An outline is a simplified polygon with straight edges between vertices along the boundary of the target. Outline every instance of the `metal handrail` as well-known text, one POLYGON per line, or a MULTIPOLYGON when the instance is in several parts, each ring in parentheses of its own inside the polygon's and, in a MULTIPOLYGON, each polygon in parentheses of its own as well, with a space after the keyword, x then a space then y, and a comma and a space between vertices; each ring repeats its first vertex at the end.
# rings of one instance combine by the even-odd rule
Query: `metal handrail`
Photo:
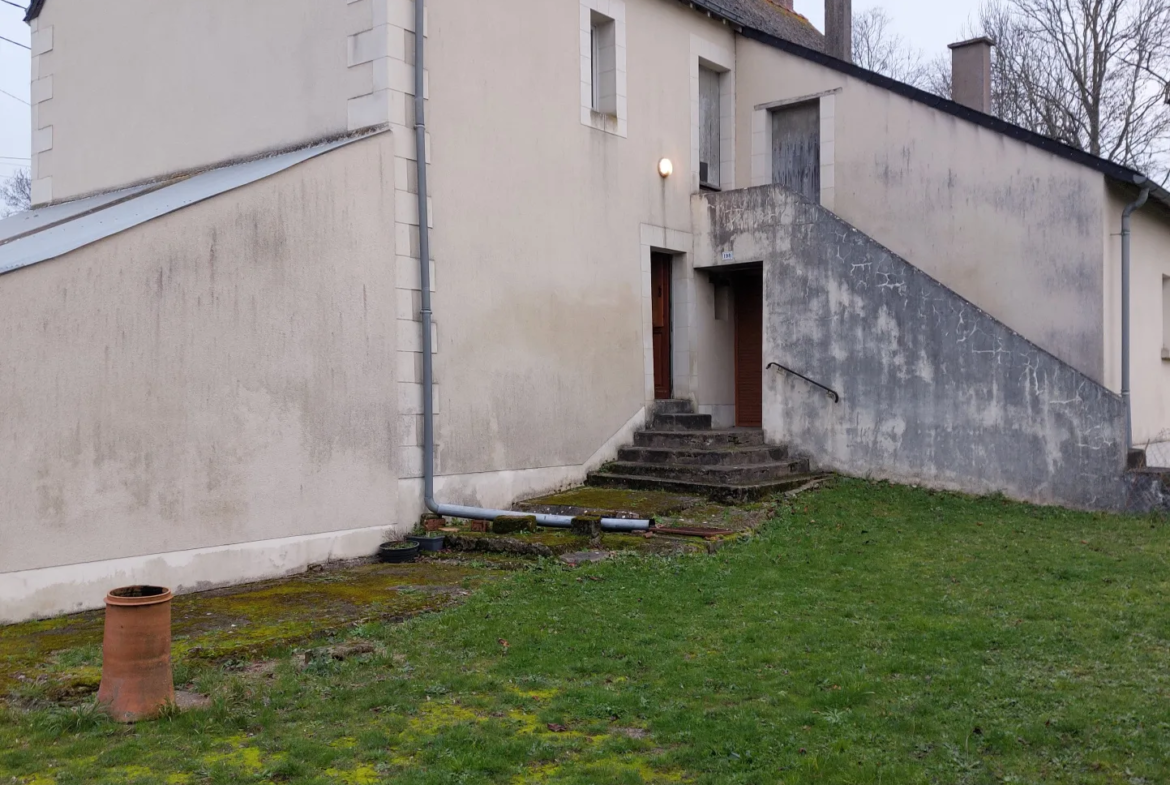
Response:
POLYGON ((840 395, 835 391, 828 387, 798 372, 776 362, 771 362, 765 367, 769 370, 773 368, 783 371, 799 378, 814 386, 823 390, 833 399, 834 403, 839 403, 841 399, 840 395))

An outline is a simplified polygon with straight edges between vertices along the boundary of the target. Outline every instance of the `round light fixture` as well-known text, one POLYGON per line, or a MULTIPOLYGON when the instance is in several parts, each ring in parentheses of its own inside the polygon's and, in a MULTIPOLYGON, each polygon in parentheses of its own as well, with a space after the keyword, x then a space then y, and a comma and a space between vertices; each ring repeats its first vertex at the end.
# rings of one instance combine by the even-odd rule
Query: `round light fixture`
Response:
POLYGON ((669 158, 662 158, 658 164, 658 172, 662 178, 666 178, 672 175, 673 171, 673 164, 669 158))

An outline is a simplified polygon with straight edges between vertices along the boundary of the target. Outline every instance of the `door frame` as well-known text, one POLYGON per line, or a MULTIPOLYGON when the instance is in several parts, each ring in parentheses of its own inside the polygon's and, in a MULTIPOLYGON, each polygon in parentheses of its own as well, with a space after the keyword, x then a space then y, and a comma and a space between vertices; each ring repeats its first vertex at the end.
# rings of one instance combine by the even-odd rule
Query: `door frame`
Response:
POLYGON ((694 272, 691 259, 694 243, 693 234, 650 224, 640 224, 639 262, 642 282, 642 326, 644 357, 644 399, 648 412, 655 402, 652 323, 652 253, 663 253, 673 256, 672 339, 672 394, 677 398, 693 397, 695 384, 691 370, 691 348, 695 343, 692 336, 693 324, 690 311, 694 298, 694 272))
POLYGON ((764 287, 762 266, 753 265, 749 268, 743 269, 731 276, 734 327, 732 350, 734 361, 733 383, 734 391, 734 423, 736 428, 760 428, 763 424, 764 331, 764 287), (742 282, 750 278, 758 279, 758 286, 760 302, 760 360, 757 364, 756 372, 759 380, 760 402, 760 422, 745 425, 742 421, 743 407, 741 400, 741 390, 739 382, 741 368, 740 364, 741 314, 739 295, 742 282))
POLYGON ((675 257, 665 252, 656 251, 651 253, 651 310, 652 316, 651 329, 654 381, 654 396, 656 400, 670 400, 674 393, 674 366, 673 349, 674 315, 673 301, 675 257), (659 315, 657 304, 659 288, 665 293, 662 295, 663 339, 659 342, 657 331, 661 328, 655 323, 659 315), (660 369, 664 378, 660 387, 660 369), (664 364, 666 368, 660 368, 660 364, 664 364))

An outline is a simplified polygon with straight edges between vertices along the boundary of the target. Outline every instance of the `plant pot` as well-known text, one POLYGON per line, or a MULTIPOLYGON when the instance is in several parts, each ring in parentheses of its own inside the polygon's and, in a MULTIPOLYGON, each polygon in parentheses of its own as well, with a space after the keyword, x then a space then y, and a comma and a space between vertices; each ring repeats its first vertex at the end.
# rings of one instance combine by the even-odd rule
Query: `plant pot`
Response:
POLYGON ((133 722, 154 717, 167 705, 175 702, 171 661, 171 610, 172 592, 165 587, 134 586, 112 590, 107 596, 103 643, 102 676, 97 701, 118 722, 133 722))
POLYGON ((379 551, 379 560, 384 563, 406 563, 413 562, 417 556, 419 551, 419 544, 416 542, 406 544, 399 542, 381 544, 379 551))
POLYGON ((407 540, 418 544, 421 551, 436 552, 443 550, 445 536, 412 535, 407 537, 407 540))

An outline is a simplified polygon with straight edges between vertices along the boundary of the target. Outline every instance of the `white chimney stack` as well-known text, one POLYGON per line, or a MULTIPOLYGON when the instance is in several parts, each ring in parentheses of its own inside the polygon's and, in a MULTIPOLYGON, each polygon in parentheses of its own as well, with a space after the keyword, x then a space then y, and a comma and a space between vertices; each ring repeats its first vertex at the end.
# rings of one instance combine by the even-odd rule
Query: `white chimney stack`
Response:
POLYGON ((982 37, 949 45, 952 52, 952 98, 955 102, 984 113, 991 114, 991 51, 995 44, 990 38, 982 37))
POLYGON ((825 27, 826 53, 838 59, 852 63, 852 0, 825 0, 825 27))

